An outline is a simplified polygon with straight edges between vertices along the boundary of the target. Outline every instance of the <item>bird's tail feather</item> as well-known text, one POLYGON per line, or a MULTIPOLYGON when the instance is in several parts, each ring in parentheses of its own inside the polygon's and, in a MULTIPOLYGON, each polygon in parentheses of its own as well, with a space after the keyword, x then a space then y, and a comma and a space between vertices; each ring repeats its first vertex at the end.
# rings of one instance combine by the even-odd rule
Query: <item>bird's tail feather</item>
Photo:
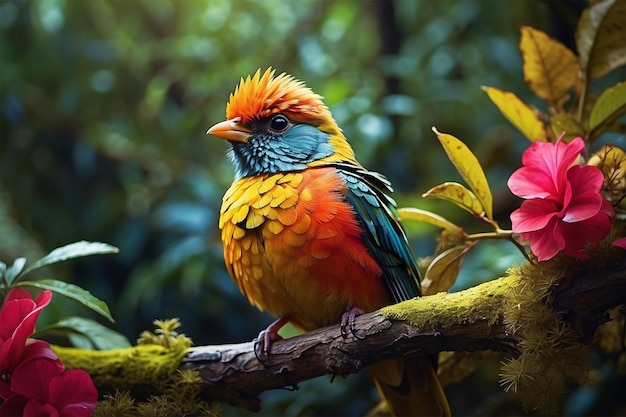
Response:
POLYGON ((389 360, 369 367, 370 372, 381 395, 386 402, 392 415, 397 416, 451 416, 450 409, 445 395, 436 375, 436 373, 428 356, 419 355, 389 360))

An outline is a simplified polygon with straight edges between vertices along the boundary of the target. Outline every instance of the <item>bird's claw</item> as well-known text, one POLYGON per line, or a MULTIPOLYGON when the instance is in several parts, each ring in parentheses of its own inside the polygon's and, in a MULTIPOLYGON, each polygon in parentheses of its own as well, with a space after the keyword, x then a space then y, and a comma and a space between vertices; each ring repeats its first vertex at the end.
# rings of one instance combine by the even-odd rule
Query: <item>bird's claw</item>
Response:
POLYGON ((347 332, 346 327, 349 329, 351 334, 356 338, 360 340, 364 339, 366 336, 359 335, 357 330, 355 326, 355 318, 360 315, 365 313, 363 310, 357 307, 352 307, 343 314, 341 320, 340 329, 342 337, 345 338, 347 337, 347 332))
POLYGON ((278 332, 289 320, 289 318, 279 318, 279 319, 270 324, 266 329, 260 332, 257 338, 253 339, 253 348, 255 356, 259 362, 264 363, 268 362, 271 345, 275 342, 282 339, 278 332))
POLYGON ((257 338, 253 339, 253 343, 254 351, 256 358, 262 363, 266 363, 269 357, 269 351, 273 342, 277 341, 283 338, 275 332, 269 331, 267 329, 260 332, 257 338))

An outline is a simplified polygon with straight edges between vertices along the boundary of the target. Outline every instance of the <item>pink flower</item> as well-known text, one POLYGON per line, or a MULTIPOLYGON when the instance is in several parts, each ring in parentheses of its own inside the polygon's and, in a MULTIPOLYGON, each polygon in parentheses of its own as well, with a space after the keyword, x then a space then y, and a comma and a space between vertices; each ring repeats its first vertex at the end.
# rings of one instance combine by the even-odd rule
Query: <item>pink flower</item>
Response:
POLYGON ((29 292, 20 288, 15 288, 9 292, 0 310, 0 376, 10 373, 15 367, 26 359, 41 356, 57 359, 45 342, 31 340, 27 339, 35 331, 35 323, 42 309, 50 303, 53 293, 49 290, 45 290, 35 301, 29 292))
POLYGON ((11 380, 11 394, 0 406, 0 415, 21 415, 26 417, 47 416, 87 417, 91 415, 97 404, 98 394, 90 376, 83 370, 77 369, 64 371, 57 366, 56 361, 45 358, 40 358, 20 364, 14 371, 11 380))
POLYGON ((10 291, 0 310, 0 398, 4 401, 0 405, 0 415, 47 416, 66 416, 70 417, 89 416, 95 408, 98 395, 90 376, 83 370, 64 370, 64 366, 45 341, 29 339, 35 329, 35 323, 42 309, 51 302, 52 292, 46 289, 35 301, 30 293, 18 288, 10 291))
POLYGON ((617 239, 613 242, 612 243, 613 246, 619 247, 626 250, 626 237, 625 237, 617 239))
POLYGON ((590 256, 584 251, 587 243, 597 243, 608 234, 611 221, 614 217, 614 211, 611 205, 600 193, 604 179, 602 172, 594 166, 578 165, 578 160, 584 145, 582 138, 577 138, 565 145, 560 139, 555 143, 535 142, 525 151, 522 157, 523 167, 514 172, 508 180, 508 186, 515 195, 525 199, 520 208, 511 213, 512 230, 519 233, 522 239, 530 241, 530 248, 540 261, 553 258, 560 250, 570 256, 585 259, 590 256))

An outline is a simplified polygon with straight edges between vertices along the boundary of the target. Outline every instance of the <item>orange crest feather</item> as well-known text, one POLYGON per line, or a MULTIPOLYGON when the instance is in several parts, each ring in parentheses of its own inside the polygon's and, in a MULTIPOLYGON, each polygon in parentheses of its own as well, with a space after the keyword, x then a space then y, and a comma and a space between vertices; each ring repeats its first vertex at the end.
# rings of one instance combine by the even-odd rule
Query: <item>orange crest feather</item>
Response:
POLYGON ((292 121, 305 122, 315 125, 320 125, 332 118, 330 111, 323 102, 321 96, 315 93, 302 82, 283 72, 274 78, 275 70, 270 67, 261 75, 260 68, 252 77, 242 78, 239 84, 231 95, 226 110, 227 120, 236 117, 241 117, 243 123, 266 118, 277 113, 282 113, 292 121))

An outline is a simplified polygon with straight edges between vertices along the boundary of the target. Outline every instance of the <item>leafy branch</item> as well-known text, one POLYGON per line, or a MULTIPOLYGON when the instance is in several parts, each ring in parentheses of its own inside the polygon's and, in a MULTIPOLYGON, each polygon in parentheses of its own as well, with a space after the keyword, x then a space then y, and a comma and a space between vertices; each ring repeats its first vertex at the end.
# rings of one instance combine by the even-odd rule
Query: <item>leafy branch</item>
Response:
MULTIPOLYGON (((566 143, 577 137, 582 137, 589 146, 604 132, 623 132, 625 127, 618 122, 626 113, 626 82, 620 82, 597 95, 588 94, 590 81, 602 77, 626 63, 626 47, 622 39, 626 24, 622 18, 626 13, 626 2, 614 0, 605 0, 594 4, 584 11, 578 23, 576 38, 579 56, 558 41, 539 30, 526 26, 522 26, 519 47, 523 62, 524 79, 529 87, 546 105, 548 111, 542 111, 523 102, 513 93, 493 87, 482 87, 488 96, 508 120, 530 141, 554 142, 560 137, 566 143)), ((424 193, 422 197, 446 200, 456 205, 490 226, 492 230, 468 235, 461 227, 434 213, 414 208, 404 208, 397 210, 403 220, 427 222, 442 229, 437 253, 430 263, 423 278, 422 291, 426 295, 448 290, 454 284, 465 255, 484 239, 508 240, 513 243, 530 263, 535 262, 512 230, 503 230, 493 218, 493 197, 484 172, 477 158, 462 141, 432 128, 448 156, 467 186, 456 182, 446 182, 436 186, 424 193)), ((616 209, 626 209, 624 204, 626 193, 623 183, 623 173, 626 168, 626 154, 619 147, 608 144, 589 158, 589 163, 599 167, 605 176, 603 192, 616 209)))
POLYGON ((578 56, 559 41, 536 29, 524 25, 521 29, 521 38, 519 46, 523 61, 524 79, 532 91, 547 104, 547 111, 542 111, 522 102, 515 94, 492 87, 482 87, 488 96, 508 120, 530 141, 553 142, 566 131, 564 140, 568 142, 575 137, 583 137, 588 144, 594 143, 604 132, 623 132, 623 128, 615 123, 626 111, 626 82, 622 81, 598 94, 590 94, 590 82, 597 79, 626 64, 626 45, 623 40, 623 35, 626 30, 626 21, 622 18, 626 13, 626 3, 619 0, 605 0, 594 3, 582 13, 575 35, 578 56))

